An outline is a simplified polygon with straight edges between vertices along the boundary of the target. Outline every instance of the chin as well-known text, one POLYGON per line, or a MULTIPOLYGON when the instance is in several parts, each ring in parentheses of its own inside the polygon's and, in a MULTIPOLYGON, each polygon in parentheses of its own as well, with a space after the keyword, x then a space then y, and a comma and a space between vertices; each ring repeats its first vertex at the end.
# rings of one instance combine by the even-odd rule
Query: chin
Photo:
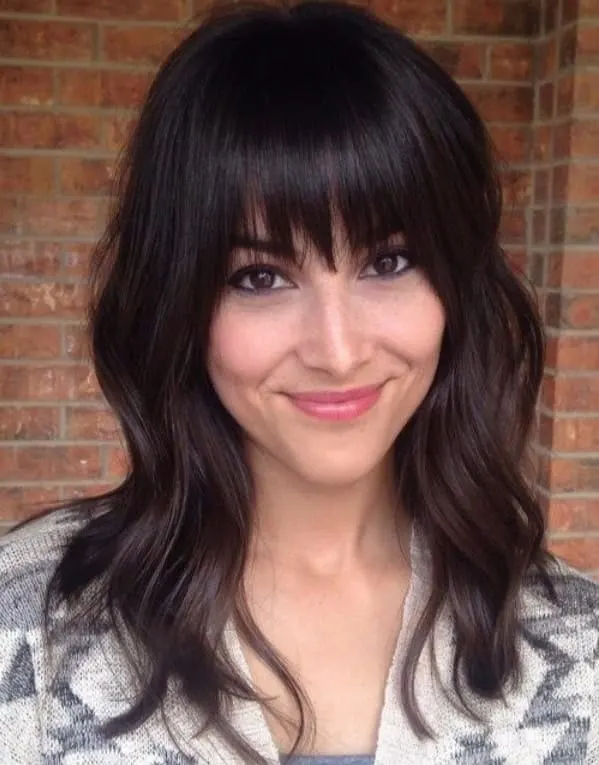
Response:
POLYGON ((305 482, 321 489, 337 489, 350 486, 368 477, 382 462, 385 457, 381 456, 379 460, 363 459, 367 455, 363 452, 360 454, 356 454, 353 458, 346 454, 341 455, 336 459, 330 455, 313 455, 308 463, 304 460, 300 463, 288 464, 289 471, 297 474, 305 482))

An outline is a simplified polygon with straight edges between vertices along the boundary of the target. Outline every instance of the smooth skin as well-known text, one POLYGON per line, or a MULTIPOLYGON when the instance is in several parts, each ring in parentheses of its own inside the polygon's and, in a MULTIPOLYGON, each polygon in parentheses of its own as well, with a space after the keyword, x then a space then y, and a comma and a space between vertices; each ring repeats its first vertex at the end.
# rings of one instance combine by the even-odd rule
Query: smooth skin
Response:
MULTIPOLYGON (((445 322, 442 304, 423 273, 411 265, 403 236, 395 235, 364 257, 360 268, 351 265, 341 230, 334 231, 336 271, 331 272, 308 245, 301 268, 287 266, 264 252, 255 267, 256 253, 239 247, 234 254, 234 272, 212 323, 208 364, 210 377, 222 403, 245 431, 247 456, 256 484, 255 530, 244 584, 255 621, 286 661, 309 695, 318 724, 314 746, 307 753, 332 754, 374 753, 386 679, 401 623, 402 606, 409 584, 409 524, 394 499, 390 452, 393 442, 428 392, 437 368, 445 322), (348 390, 372 385, 381 386, 380 396, 372 409, 349 421, 322 420, 298 409, 291 398, 298 393, 348 390)), ((295 720, 295 708, 281 684, 246 644, 242 646, 257 689, 276 698, 276 707, 295 720)), ((269 713, 265 716, 280 752, 288 751, 295 736, 269 713)), ((258 238, 265 238, 263 228, 257 229, 258 238)), ((307 247, 298 237, 296 247, 307 247)))

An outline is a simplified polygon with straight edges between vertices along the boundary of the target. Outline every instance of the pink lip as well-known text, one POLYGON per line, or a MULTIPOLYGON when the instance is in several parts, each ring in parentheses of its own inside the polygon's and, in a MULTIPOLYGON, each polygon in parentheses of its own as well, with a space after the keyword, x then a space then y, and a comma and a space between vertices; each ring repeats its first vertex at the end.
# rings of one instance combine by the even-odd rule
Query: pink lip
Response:
POLYGON ((370 386, 346 391, 317 391, 290 395, 289 398, 296 407, 305 413, 319 419, 328 420, 351 420, 363 414, 374 406, 380 395, 381 386, 370 386))

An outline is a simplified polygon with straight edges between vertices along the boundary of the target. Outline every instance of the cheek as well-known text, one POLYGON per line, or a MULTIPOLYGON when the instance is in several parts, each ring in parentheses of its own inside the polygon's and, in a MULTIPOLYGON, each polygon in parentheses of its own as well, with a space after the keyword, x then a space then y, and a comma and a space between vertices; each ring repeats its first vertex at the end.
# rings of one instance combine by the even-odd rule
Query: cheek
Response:
POLYGON ((394 353, 400 355, 414 366, 426 366, 437 363, 445 327, 445 314, 441 302, 431 288, 414 291, 409 299, 395 302, 380 314, 379 328, 380 336, 384 337, 384 344, 394 353))
POLYGON ((286 351, 289 334, 281 331, 280 326, 272 322, 234 310, 225 308, 215 316, 211 327, 208 357, 208 366, 215 385, 222 383, 243 385, 258 382, 268 375, 286 351))

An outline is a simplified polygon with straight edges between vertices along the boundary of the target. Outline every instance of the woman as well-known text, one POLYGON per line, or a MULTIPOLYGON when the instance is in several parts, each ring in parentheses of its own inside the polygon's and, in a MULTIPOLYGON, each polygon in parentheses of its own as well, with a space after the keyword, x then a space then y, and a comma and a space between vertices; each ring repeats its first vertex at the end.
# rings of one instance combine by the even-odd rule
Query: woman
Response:
POLYGON ((123 164, 117 204, 95 259, 90 329, 94 366, 104 394, 118 417, 130 456, 130 472, 115 491, 56 510, 8 535, 1 550, 0 762, 4 763, 85 764, 289 763, 383 765, 599 762, 597 659, 599 602, 597 586, 545 552, 543 513, 523 474, 523 460, 543 368, 543 334, 533 300, 510 269, 498 242, 501 201, 488 134, 459 87, 406 37, 359 8, 328 2, 304 2, 291 7, 241 6, 209 16, 165 62, 149 93, 123 164))

